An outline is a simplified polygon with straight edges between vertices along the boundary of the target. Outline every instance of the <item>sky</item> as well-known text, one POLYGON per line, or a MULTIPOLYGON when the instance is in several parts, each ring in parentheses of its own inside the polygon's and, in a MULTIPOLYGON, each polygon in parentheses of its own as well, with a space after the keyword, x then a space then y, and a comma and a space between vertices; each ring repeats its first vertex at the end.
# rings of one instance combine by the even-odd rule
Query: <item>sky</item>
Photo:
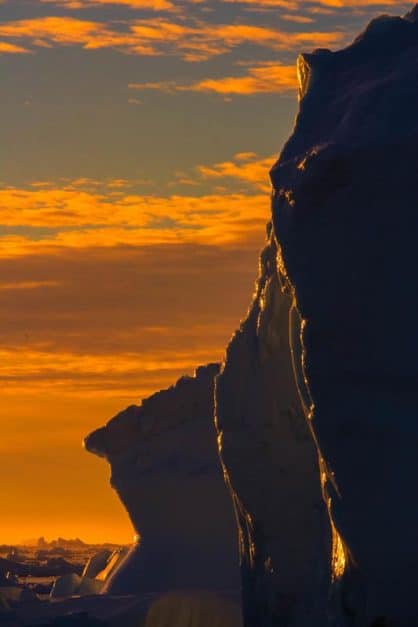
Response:
POLYGON ((1 544, 39 537, 79 537, 92 542, 129 542, 134 534, 128 517, 110 487, 108 464, 82 450, 82 438, 127 406, 172 383, 201 364, 222 359, 226 344, 249 306, 270 211, 268 172, 291 131, 297 107, 295 59, 300 52, 326 47, 335 50, 349 43, 373 16, 383 13, 402 14, 411 9, 413 2, 345 0, 0 0, 0 156, 0 383, 2 387, 0 456, 1 544))

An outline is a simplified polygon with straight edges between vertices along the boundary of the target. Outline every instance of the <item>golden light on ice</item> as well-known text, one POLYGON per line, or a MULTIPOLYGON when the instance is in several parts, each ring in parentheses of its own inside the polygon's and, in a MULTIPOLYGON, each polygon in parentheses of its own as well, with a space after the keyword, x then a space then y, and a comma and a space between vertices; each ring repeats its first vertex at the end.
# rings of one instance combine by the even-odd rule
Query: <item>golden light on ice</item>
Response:
POLYGON ((332 572, 333 580, 337 580, 341 578, 345 572, 346 562, 346 558, 343 543, 338 533, 333 524, 332 525, 332 572))

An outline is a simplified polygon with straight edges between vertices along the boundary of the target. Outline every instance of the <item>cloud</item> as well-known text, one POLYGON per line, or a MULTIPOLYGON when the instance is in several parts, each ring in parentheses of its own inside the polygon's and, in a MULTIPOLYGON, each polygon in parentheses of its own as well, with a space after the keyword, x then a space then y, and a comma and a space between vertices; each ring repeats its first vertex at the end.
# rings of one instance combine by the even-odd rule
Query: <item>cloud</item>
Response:
MULTIPOLYGON (((4 230, 0 257, 18 256, 45 249, 104 247, 168 244, 193 242, 232 246, 251 241, 258 235, 269 215, 269 199, 267 193, 215 193, 203 195, 180 195, 160 196, 133 194, 127 190, 114 196, 114 192, 102 193, 74 188, 56 188, 48 186, 44 188, 26 189, 11 188, 0 190, 0 222, 4 230)), ((202 168, 200 173, 208 177, 220 177, 221 169, 227 166, 215 166, 214 170, 202 168)), ((259 167, 253 164, 248 164, 242 167, 249 176, 251 169, 259 167)), ((233 172, 232 168, 227 175, 241 178, 237 166, 233 172)))
POLYGON ((51 255, 46 249, 35 255, 14 259, 0 259, 0 274, 10 276, 10 283, 22 285, 22 290, 0 290, 0 380, 7 385, 9 393, 26 390, 63 393, 78 396, 129 394, 136 397, 172 383, 180 374, 193 371, 198 364, 222 358, 224 347, 248 304, 255 276, 258 249, 264 236, 261 230, 259 241, 247 250, 192 244, 164 246, 72 251, 59 251, 51 255), (54 288, 32 289, 32 283, 57 283, 54 288))
POLYGON ((3 54, 26 54, 30 52, 28 49, 21 46, 6 42, 1 42, 0 40, 0 55, 3 54))
POLYGON ((51 287, 57 287, 60 283, 57 281, 44 280, 42 281, 29 281, 7 282, 0 282, 0 291, 21 290, 35 290, 40 288, 51 287))
POLYGON ((410 3, 403 3, 398 0, 319 0, 316 4, 322 5, 326 7, 337 8, 373 8, 377 6, 383 7, 387 6, 392 7, 398 7, 403 5, 407 5, 410 3))
POLYGON ((106 5, 118 6, 122 6, 136 9, 156 11, 171 11, 175 9, 175 5, 168 0, 41 0, 41 3, 46 4, 52 4, 58 6, 62 6, 69 9, 89 9, 93 7, 98 7, 106 5))
POLYGON ((403 6, 407 7, 411 4, 407 2, 399 2, 399 0, 312 0, 308 1, 304 0, 223 0, 225 3, 247 5, 254 5, 260 8, 270 7, 271 8, 281 8, 292 11, 309 11, 318 7, 327 7, 335 9, 342 9, 346 8, 351 9, 363 8, 386 7, 396 7, 403 6))
POLYGON ((225 191, 191 195, 143 195, 131 192, 132 180, 114 178, 104 181, 83 177, 63 183, 61 187, 52 181, 36 181, 24 188, 5 188, 0 191, 0 222, 2 229, 0 263, 0 275, 8 278, 0 283, 0 378, 11 394, 59 392, 63 395, 89 398, 145 395, 172 382, 184 372, 192 372, 196 365, 222 357, 224 347, 248 304, 255 274, 258 252, 263 243, 266 223, 270 215, 268 172, 276 156, 262 157, 250 151, 236 153, 230 160, 195 167, 192 174, 178 172, 197 185, 207 181, 223 182, 225 191), (248 191, 233 193, 234 184, 244 185, 248 191))
POLYGON ((292 11, 293 10, 295 11, 299 9, 303 1, 295 0, 260 0, 259 2, 256 0, 223 0, 224 3, 229 4, 255 5, 262 9, 266 7, 269 8, 275 8, 273 9, 281 8, 292 11))
POLYGON ((79 44, 87 46, 97 38, 104 35, 106 31, 104 25, 97 22, 77 19, 70 17, 59 17, 47 16, 49 17, 36 18, 2 22, 0 25, 0 36, 26 40, 29 40, 33 46, 50 46, 53 44, 79 44))
POLYGON ((216 78, 208 78, 186 85, 170 81, 138 83, 130 83, 128 88, 139 90, 157 90, 171 93, 188 91, 197 92, 212 92, 222 95, 245 95, 294 92, 298 86, 296 69, 295 65, 284 65, 279 62, 266 62, 254 67, 250 67, 245 75, 216 78))
MULTIPOLYGON (((150 348, 148 354, 132 352, 115 354, 85 354, 47 350, 35 350, 25 346, 18 348, 0 350, 0 381, 14 387, 14 392, 30 379, 33 386, 46 389, 52 385, 56 386, 55 392, 60 389, 78 388, 78 395, 100 389, 100 393, 111 381, 114 388, 138 392, 138 379, 141 374, 145 380, 148 372, 152 381, 161 380, 161 372, 166 381, 169 376, 174 380, 180 373, 193 371, 199 363, 204 363, 213 359, 214 347, 210 345, 206 349, 202 347, 194 351, 186 350, 182 352, 178 346, 174 355, 172 351, 160 351, 150 348)), ((218 358, 221 358, 221 347, 217 347, 218 358)))
POLYGON ((143 103, 143 101, 137 98, 129 98, 128 100, 128 104, 133 105, 142 105, 143 103))
POLYGON ((29 390, 34 394, 60 393, 63 397, 108 398, 146 396, 202 363, 222 358, 223 350, 240 317, 244 315, 251 293, 259 249, 264 241, 265 225, 270 213, 266 179, 273 158, 264 159, 251 152, 240 152, 229 161, 196 168, 194 173, 197 180, 251 181, 253 193, 215 193, 203 195, 146 196, 130 192, 131 180, 115 179, 100 187, 95 179, 79 178, 59 188, 53 181, 37 182, 25 188, 8 188, 0 191, 0 222, 2 226, 0 274, 8 279, 0 283, 0 378, 12 396, 29 390), (123 194, 114 200, 112 186, 123 194))
POLYGON ((248 152, 244 152, 236 153, 234 156, 235 160, 242 161, 247 161, 252 160, 257 158, 257 154, 255 152, 247 151, 248 152))
POLYGON ((197 166, 197 170, 203 178, 212 179, 237 179, 249 184, 262 191, 269 192, 271 188, 268 174, 278 155, 272 155, 261 158, 253 153, 237 153, 234 157, 232 161, 227 161, 215 164, 212 166, 197 166))
POLYGON ((314 21, 312 17, 304 16, 296 14, 281 14, 280 17, 283 20, 295 23, 302 24, 309 24, 313 22, 314 21))
POLYGON ((61 17, 49 16, 39 18, 4 22, 0 26, 0 37, 14 39, 13 45, 24 43, 33 47, 50 47, 56 45, 77 45, 87 50, 111 48, 127 53, 152 56, 167 54, 175 54, 188 61, 202 61, 214 56, 230 52, 234 48, 243 44, 250 44, 281 51, 298 50, 302 47, 321 47, 339 44, 344 38, 344 32, 288 32, 263 26, 240 24, 212 24, 196 21, 190 23, 169 21, 161 18, 155 18, 151 20, 131 20, 125 24, 125 31, 110 24, 66 16, 61 17))
POLYGON ((179 182, 193 187, 192 193, 159 195, 151 193, 142 194, 137 191, 138 183, 148 183, 136 180, 111 178, 102 181, 86 177, 64 181, 60 185, 53 181, 35 181, 21 188, 11 186, 0 189, 0 225, 2 229, 0 258, 21 256, 45 250, 50 253, 64 249, 112 248, 122 245, 148 247, 166 244, 171 245, 195 244, 231 247, 253 245, 263 231, 270 214, 270 192, 269 171, 276 159, 276 154, 264 156, 249 151, 236 153, 230 160, 209 164, 199 164, 189 171, 176 171, 176 179, 169 187, 179 182))

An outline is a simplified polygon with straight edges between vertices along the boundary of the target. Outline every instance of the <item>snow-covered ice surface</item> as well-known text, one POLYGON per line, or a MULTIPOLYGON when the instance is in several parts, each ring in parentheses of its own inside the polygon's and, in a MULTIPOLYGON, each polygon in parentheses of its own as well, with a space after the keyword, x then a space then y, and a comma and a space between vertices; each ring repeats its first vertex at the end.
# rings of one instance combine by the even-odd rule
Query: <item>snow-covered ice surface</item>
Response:
POLYGON ((324 457, 325 488, 333 521, 345 547, 345 565, 340 563, 340 589, 348 623, 357 626, 387 625, 402 627, 418 625, 418 501, 415 494, 418 478, 418 334, 416 330, 418 315, 417 265, 418 260, 418 6, 405 18, 384 16, 374 20, 349 48, 336 52, 321 50, 299 57, 300 110, 293 133, 271 173, 274 188, 273 203, 274 230, 280 247, 280 272, 293 291, 301 319, 302 361, 311 399, 311 422, 320 453, 324 457))
POLYGON ((111 594, 129 594, 164 593, 176 590, 203 590, 238 593, 240 585, 237 535, 232 503, 224 482, 218 454, 213 417, 214 378, 220 368, 217 364, 198 368, 194 377, 183 377, 172 387, 157 393, 142 402, 140 406, 130 407, 113 418, 109 423, 86 438, 87 449, 106 458, 111 465, 112 473, 111 482, 121 499, 140 538, 140 542, 132 547, 126 559, 106 583, 104 592, 111 594))

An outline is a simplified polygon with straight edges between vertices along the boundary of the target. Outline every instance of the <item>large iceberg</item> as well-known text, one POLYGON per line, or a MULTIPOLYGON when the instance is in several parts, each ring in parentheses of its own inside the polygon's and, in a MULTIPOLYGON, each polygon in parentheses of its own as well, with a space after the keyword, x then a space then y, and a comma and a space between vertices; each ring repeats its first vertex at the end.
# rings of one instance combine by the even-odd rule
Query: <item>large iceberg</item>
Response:
POLYGON ((418 502, 414 497, 418 471, 418 416, 416 408, 418 292, 415 288, 418 248, 418 12, 418 6, 404 18, 384 16, 374 20, 349 48, 336 52, 323 49, 298 57, 300 109, 293 132, 271 173, 273 188, 273 226, 261 256, 259 277, 249 313, 232 339, 219 375, 219 365, 198 368, 195 377, 182 377, 177 384, 124 411, 86 439, 86 448, 106 458, 112 466, 112 481, 140 537, 104 588, 111 593, 157 593, 158 598, 148 616, 149 626, 185 616, 198 624, 202 614, 214 611, 218 619, 225 606, 192 590, 220 592, 228 605, 228 592, 238 590, 237 543, 232 501, 238 528, 245 627, 415 627, 418 623, 416 592, 418 565, 418 502), (219 462, 213 419, 214 410, 222 468, 219 462))
POLYGON ((224 481, 218 454, 213 417, 214 376, 219 372, 218 363, 198 368, 194 377, 183 377, 171 388, 163 390, 144 400, 140 406, 131 406, 113 418, 106 426, 95 431, 86 438, 85 445, 88 450, 106 458, 112 467, 111 482, 125 506, 139 537, 138 543, 132 546, 127 557, 109 578, 103 591, 114 594, 142 594, 194 589, 234 593, 239 593, 240 585, 237 536, 233 507, 224 481))
POLYGON ((374 20, 352 45, 340 51, 319 50, 299 57, 300 109, 294 131, 272 171, 274 231, 279 244, 279 269, 283 281, 293 293, 301 322, 292 330, 296 338, 300 331, 302 347, 297 366, 307 381, 307 395, 310 400, 309 419, 321 459, 325 495, 342 554, 336 578, 340 580, 342 605, 353 626, 388 625, 407 627, 418 624, 418 501, 415 495, 418 477, 418 418, 416 393, 418 377, 418 292, 416 288, 418 260, 418 6, 404 18, 384 16, 374 20))

